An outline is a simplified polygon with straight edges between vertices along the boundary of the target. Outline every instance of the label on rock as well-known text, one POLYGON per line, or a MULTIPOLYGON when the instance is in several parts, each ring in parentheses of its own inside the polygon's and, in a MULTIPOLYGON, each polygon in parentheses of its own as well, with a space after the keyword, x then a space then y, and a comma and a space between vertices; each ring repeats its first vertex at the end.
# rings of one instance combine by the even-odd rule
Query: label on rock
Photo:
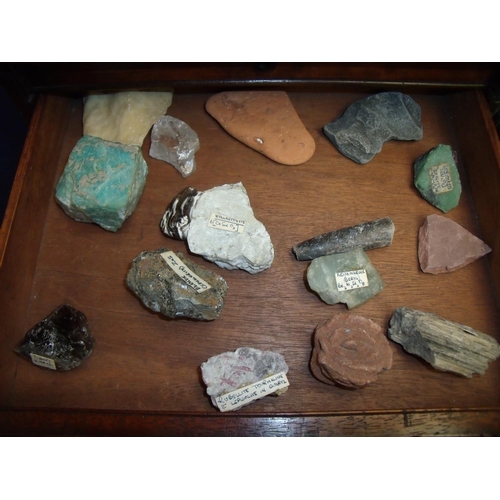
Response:
POLYGON ((435 194, 439 194, 451 191, 453 190, 453 184, 450 167, 446 162, 441 164, 432 166, 429 170, 429 174, 431 182, 431 189, 435 194))
POLYGON ((172 270, 185 282, 197 292, 201 293, 210 289, 210 285, 197 275, 189 268, 183 262, 174 252, 168 251, 160 254, 172 270))
POLYGON ((226 231, 231 232, 243 233, 246 222, 243 220, 233 218, 228 216, 212 213, 209 220, 208 225, 210 227, 226 231))
POLYGON ((348 271, 335 273, 336 282, 338 291, 346 291, 369 286, 367 274, 365 269, 361 269, 359 270, 348 271))
POLYGON ((225 394, 216 398, 215 399, 218 408, 223 412, 237 409, 251 402, 273 393, 290 385, 285 372, 280 372, 280 373, 273 375, 247 386, 225 394))
POLYGON ((38 366, 54 370, 57 370, 55 363, 53 359, 32 353, 30 354, 32 362, 32 363, 38 366))

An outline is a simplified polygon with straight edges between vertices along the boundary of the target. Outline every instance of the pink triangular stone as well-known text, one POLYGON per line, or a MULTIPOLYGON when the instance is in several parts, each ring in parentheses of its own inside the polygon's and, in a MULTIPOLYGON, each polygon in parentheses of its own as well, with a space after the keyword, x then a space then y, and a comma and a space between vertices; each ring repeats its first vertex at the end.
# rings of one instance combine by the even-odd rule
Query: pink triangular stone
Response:
POLYGON ((490 252, 491 248, 478 238, 458 224, 447 218, 439 215, 429 215, 419 231, 418 257, 422 271, 427 273, 436 274, 451 272, 461 268, 490 252))

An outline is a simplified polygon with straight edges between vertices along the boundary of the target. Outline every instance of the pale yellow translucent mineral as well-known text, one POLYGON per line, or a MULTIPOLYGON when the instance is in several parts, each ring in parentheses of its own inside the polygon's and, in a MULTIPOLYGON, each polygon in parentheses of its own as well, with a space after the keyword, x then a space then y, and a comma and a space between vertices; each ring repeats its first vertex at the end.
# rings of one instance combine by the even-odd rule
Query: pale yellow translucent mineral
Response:
POLYGON ((91 95, 85 98, 83 118, 84 134, 98 137, 105 140, 124 144, 142 146, 145 137, 155 122, 165 114, 172 101, 173 92, 140 92, 130 91, 120 93, 91 95))

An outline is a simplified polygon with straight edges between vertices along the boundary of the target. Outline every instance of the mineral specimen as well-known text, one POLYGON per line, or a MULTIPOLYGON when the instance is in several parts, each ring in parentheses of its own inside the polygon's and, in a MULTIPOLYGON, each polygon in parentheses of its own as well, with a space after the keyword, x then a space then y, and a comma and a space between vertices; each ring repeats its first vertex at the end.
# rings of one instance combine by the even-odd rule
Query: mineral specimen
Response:
POLYGON ((321 256, 350 251, 358 247, 368 250, 389 246, 392 242, 395 228, 391 219, 387 217, 369 222, 362 223, 357 225, 340 229, 314 237, 314 238, 304 241, 293 247, 293 251, 296 256, 297 260, 311 260, 321 256))
POLYGON ((456 165, 453 152, 450 146, 440 144, 415 160, 414 165, 414 184, 424 199, 443 212, 447 212, 458 205, 461 193, 461 184, 459 174, 456 165))
POLYGON ((360 247, 350 252, 329 255, 316 258, 310 264, 307 271, 307 280, 310 288, 318 294, 322 300, 329 304, 345 303, 350 310, 364 303, 383 290, 384 282, 366 254, 360 247))
POLYGON ((423 272, 434 274, 446 273, 454 271, 463 267, 490 252, 491 248, 478 238, 458 224, 442 216, 433 214, 427 217, 419 232, 418 255, 420 266, 423 272))
POLYGON ((423 136, 423 130, 421 120, 421 110, 417 103, 409 96, 398 92, 383 92, 357 101, 350 105, 340 118, 324 126, 323 130, 325 134, 342 154, 356 162, 362 164, 369 162, 376 154, 380 152, 384 143, 390 140, 420 140, 423 136))
POLYGON ((488 367, 488 363, 494 360, 500 356, 500 346, 494 338, 467 326, 449 321, 432 314, 410 309, 405 307, 399 307, 394 313, 391 319, 388 334, 390 339, 402 345, 405 350, 422 358, 429 363, 436 369, 442 371, 449 371, 470 378, 475 374, 484 374, 488 367))
POLYGON ((151 144, 149 153, 151 157, 167 162, 176 168, 184 178, 192 174, 196 168, 195 153, 199 150, 200 146, 199 138, 195 131, 184 122, 171 116, 163 116, 153 125, 151 136, 151 144))
POLYGON ((185 317, 200 320, 214 320, 220 315, 228 285, 222 277, 196 264, 187 258, 180 252, 174 252, 166 248, 161 248, 154 251, 143 251, 134 260, 126 278, 126 283, 147 308, 171 318, 185 317))
POLYGON ((148 169, 141 150, 138 146, 131 146, 110 142, 91 136, 84 136, 78 142, 73 149, 56 188, 56 198, 66 214, 79 222, 93 222, 110 231, 116 232, 136 208, 145 185, 148 169))
POLYGON ((63 304, 57 308, 48 316, 27 332, 22 342, 15 348, 15 352, 40 367, 60 371, 68 371, 77 367, 92 354, 95 342, 85 315, 68 304, 63 304))
POLYGON ((388 341, 381 327, 367 318, 347 313, 341 313, 318 325, 314 334, 314 346, 310 363, 312 374, 320 381, 333 385, 338 384, 350 388, 361 388, 376 381, 379 373, 389 370, 392 365, 392 351, 388 341))
POLYGON ((315 141, 306 129, 294 108, 286 92, 282 91, 237 91, 219 93, 209 98, 206 103, 206 110, 229 134, 256 151, 279 163, 287 165, 297 165, 305 162, 311 158, 315 150, 315 141))
POLYGON ((109 141, 131 145, 142 146, 145 137, 155 122, 165 114, 172 101, 173 94, 169 92, 139 92, 130 91, 112 94, 97 94, 86 97, 84 101, 83 124, 83 135, 91 135, 109 141))
POLYGON ((162 231, 168 236, 179 239, 186 239, 191 252, 199 255, 223 268, 230 269, 242 269, 253 274, 260 272, 270 267, 274 258, 274 249, 269 235, 263 224, 255 218, 246 190, 240 182, 216 187, 206 191, 199 192, 192 188, 186 188, 169 204, 160 224, 162 231))
POLYGON ((286 392, 289 385, 286 375, 288 367, 282 355, 276 352, 268 351, 262 351, 249 347, 240 347, 234 352, 226 352, 210 358, 201 365, 202 378, 207 387, 207 393, 211 398, 213 404, 221 411, 228 411, 235 410, 269 394, 280 395, 286 392))

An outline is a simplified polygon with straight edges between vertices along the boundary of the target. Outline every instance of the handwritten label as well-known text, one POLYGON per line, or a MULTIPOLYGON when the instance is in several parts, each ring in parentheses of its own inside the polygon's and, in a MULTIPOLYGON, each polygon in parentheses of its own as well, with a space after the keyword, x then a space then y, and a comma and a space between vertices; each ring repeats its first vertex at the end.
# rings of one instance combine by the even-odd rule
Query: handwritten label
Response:
POLYGON ((365 269, 351 271, 339 272, 335 274, 337 287, 337 291, 346 291, 354 289, 361 288, 369 286, 367 274, 365 269))
POLYGON ((54 370, 57 370, 55 363, 53 359, 32 353, 30 354, 32 362, 32 363, 38 366, 54 370))
POLYGON ((222 412, 235 410, 256 400, 264 397, 290 385, 285 373, 286 372, 280 372, 280 373, 273 375, 240 389, 230 392, 216 398, 215 400, 218 407, 222 412))
POLYGON ((228 216, 212 213, 208 225, 210 227, 231 232, 243 233, 246 222, 243 220, 236 219, 228 216))
POLYGON ((168 251, 160 254, 172 270, 185 282, 197 292, 201 293, 210 289, 210 285, 197 275, 182 262, 173 251, 168 251))
POLYGON ((429 174, 431 182, 431 188, 434 193, 437 194, 448 192, 453 190, 453 184, 450 167, 447 163, 443 163, 438 165, 432 166, 429 170, 429 174))

